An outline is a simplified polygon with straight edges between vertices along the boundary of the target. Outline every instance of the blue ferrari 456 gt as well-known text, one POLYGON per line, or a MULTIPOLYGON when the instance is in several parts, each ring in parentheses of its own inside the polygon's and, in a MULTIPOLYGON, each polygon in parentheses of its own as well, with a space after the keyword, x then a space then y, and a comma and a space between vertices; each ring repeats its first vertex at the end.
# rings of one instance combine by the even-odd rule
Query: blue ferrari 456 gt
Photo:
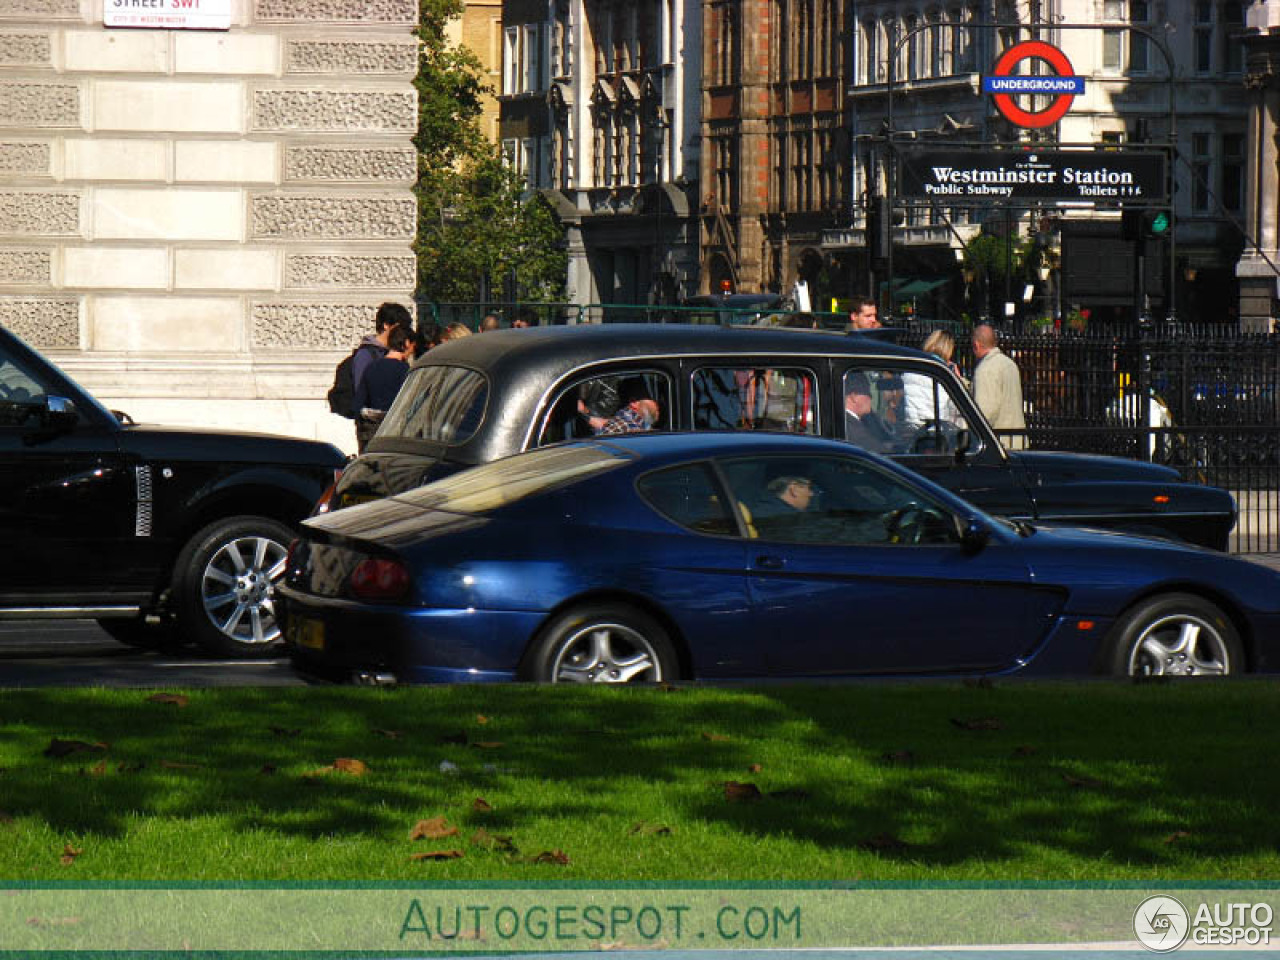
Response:
POLYGON ((1280 653, 1280 574, 1249 561, 1164 540, 1087 529, 1039 527, 997 519, 895 463, 836 441, 791 436, 649 433, 567 442, 499 460, 407 492, 310 519, 292 549, 278 604, 294 666, 307 677, 371 684, 512 680, 598 682, 946 675, 1223 675, 1274 670, 1280 653))

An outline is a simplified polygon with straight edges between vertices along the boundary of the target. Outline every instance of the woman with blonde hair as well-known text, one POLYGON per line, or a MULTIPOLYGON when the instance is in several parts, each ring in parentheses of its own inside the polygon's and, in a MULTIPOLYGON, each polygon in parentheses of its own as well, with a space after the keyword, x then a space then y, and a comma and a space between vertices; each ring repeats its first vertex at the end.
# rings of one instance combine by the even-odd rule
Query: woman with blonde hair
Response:
MULTIPOLYGON (((904 385, 904 421, 917 428, 927 422, 937 420, 946 421, 961 427, 955 406, 949 394, 943 389, 935 390, 936 379, 923 374, 905 373, 903 377, 904 385)), ((955 337, 949 332, 941 328, 929 333, 921 348, 942 361, 960 378, 959 369, 952 359, 955 348, 955 337)))

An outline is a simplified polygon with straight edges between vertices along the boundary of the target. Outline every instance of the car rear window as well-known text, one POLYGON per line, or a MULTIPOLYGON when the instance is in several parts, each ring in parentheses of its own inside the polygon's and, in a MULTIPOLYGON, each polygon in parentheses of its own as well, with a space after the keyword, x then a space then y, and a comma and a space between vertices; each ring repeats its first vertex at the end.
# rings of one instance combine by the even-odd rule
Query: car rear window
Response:
POLYGON ((608 448, 594 444, 569 444, 516 455, 455 474, 449 477, 394 498, 423 508, 470 514, 482 514, 547 491, 555 487, 602 473, 623 465, 632 459, 632 455, 616 448, 608 448))
POLYGON ((438 364, 419 367, 410 372, 378 431, 378 437, 434 441, 447 444, 462 443, 474 435, 484 418, 489 391, 487 379, 481 374, 468 368, 438 364))

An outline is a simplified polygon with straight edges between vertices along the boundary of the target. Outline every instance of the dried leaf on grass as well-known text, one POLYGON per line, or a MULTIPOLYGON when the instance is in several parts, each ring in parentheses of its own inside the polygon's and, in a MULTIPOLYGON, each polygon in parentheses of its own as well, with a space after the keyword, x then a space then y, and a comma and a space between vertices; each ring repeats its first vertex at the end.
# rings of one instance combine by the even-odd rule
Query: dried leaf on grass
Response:
POLYGON ((1193 835, 1190 831, 1184 830, 1177 830, 1166 837, 1162 842, 1167 845, 1183 840, 1192 836, 1193 835))
POLYGON ((755 774, 762 772, 763 768, 763 765, 759 763, 751 763, 748 768, 748 772, 755 774))
POLYGON ((493 809, 492 805, 483 797, 476 797, 473 801, 472 807, 476 812, 487 813, 492 811, 493 809))
POLYGON ((1003 728, 1003 724, 1000 719, 993 717, 980 717, 978 718, 952 718, 951 723, 961 729, 972 731, 986 731, 999 730, 1003 728))
POLYGON ((435 861, 444 860, 459 859, 464 856, 463 851, 456 849, 446 849, 412 854, 409 859, 412 861, 423 861, 430 860, 435 861))
POLYGON ((482 715, 478 714, 476 717, 477 724, 482 725, 486 725, 489 721, 489 717, 482 715))
POLYGON ((110 745, 104 742, 88 742, 77 740, 65 740, 53 737, 43 752, 44 757, 61 758, 80 752, 107 751, 110 745))
POLYGON ((60 858, 61 865, 69 865, 75 862, 76 858, 83 853, 82 848, 77 848, 68 843, 64 845, 64 850, 60 858))
POLYGON ((493 850, 497 850, 508 853, 518 852, 510 836, 491 833, 483 828, 479 828, 471 837, 471 844, 493 850))
POLYGON ((723 784, 725 800, 729 802, 748 802, 760 800, 762 795, 756 784, 748 782, 727 781, 723 784))
POLYGON ((729 741, 731 738, 726 735, 704 731, 700 734, 703 740, 714 742, 720 742, 729 741))
POLYGON ((296 737, 302 733, 301 728, 287 728, 276 725, 270 725, 268 728, 273 735, 284 738, 291 738, 296 737))
POLYGON ((82 771, 92 777, 99 777, 105 775, 108 771, 108 765, 105 757, 92 767, 82 771))
POLYGON ((409 838, 412 841, 425 838, 430 839, 436 839, 459 834, 459 829, 455 826, 450 826, 445 816, 438 816, 429 819, 419 820, 412 829, 409 838))
POLYGON ((171 705, 179 708, 186 707, 189 703, 189 699, 186 695, 165 693, 157 693, 145 698, 149 702, 171 705))
POLYGON ((505 744, 499 741, 478 741, 470 743, 471 748, 484 749, 495 749, 502 748, 505 744))
POLYGON ((314 778, 332 773, 342 773, 352 776, 363 776, 370 770, 362 761, 352 758, 338 758, 331 764, 309 772, 303 776, 314 778))
POLYGON ((160 759, 159 766, 163 768, 179 770, 188 769, 200 769, 202 765, 197 763, 181 762, 160 759))
POLYGON ((633 835, 638 834, 644 836, 665 836, 673 834, 673 830, 670 826, 659 824, 650 823, 646 821, 639 821, 630 828, 629 833, 633 835))
POLYGON ((531 862, 541 864, 548 864, 564 866, 569 865, 571 861, 569 856, 561 850, 557 849, 552 851, 543 851, 532 858, 531 862))

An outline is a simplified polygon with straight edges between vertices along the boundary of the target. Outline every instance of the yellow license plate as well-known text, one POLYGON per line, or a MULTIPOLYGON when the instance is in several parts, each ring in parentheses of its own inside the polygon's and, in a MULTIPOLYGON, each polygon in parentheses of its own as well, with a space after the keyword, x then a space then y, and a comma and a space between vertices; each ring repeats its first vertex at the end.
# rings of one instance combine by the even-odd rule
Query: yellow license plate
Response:
POLYGON ((318 650, 324 650, 324 624, 319 621, 304 617, 293 616, 288 619, 287 631, 289 642, 297 646, 318 650))

